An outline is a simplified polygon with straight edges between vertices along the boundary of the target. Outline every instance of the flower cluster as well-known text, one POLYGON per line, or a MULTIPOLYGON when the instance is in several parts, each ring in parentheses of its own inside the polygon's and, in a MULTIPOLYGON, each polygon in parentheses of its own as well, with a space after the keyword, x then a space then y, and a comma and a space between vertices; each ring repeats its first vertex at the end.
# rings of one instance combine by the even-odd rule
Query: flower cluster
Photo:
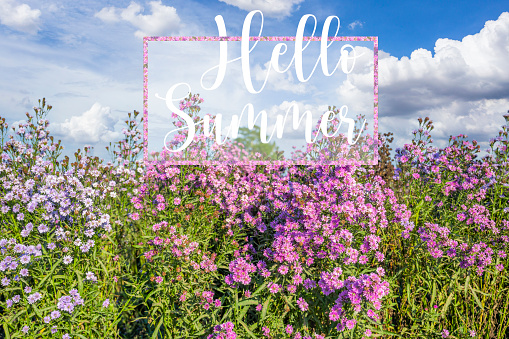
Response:
POLYGON ((211 339, 236 339, 237 335, 234 331, 234 324, 231 322, 226 322, 226 323, 219 325, 214 326, 213 330, 214 334, 211 334, 206 338, 211 339))

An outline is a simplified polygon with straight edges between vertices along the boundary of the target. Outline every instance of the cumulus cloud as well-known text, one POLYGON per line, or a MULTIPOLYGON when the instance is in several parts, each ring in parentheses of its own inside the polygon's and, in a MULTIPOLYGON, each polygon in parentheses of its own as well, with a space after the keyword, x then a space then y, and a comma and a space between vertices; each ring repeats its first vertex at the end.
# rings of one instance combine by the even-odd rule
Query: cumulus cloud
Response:
MULTIPOLYGON (((277 73, 271 66, 269 71, 270 60, 264 64, 263 70, 258 64, 255 66, 253 71, 254 75, 254 79, 260 82, 260 87, 266 79, 268 70, 269 72, 267 83, 267 89, 278 91, 285 91, 293 93, 302 94, 306 93, 310 90, 306 84, 307 83, 302 83, 293 77, 293 73, 288 71, 284 73, 277 73)), ((289 65, 281 65, 280 67, 283 69, 289 65)), ((258 85, 254 87, 258 89, 258 85)))
POLYGON ((354 30, 357 26, 358 27, 362 28, 363 27, 363 23, 358 20, 357 20, 353 22, 348 25, 348 27, 350 30, 354 30))
MULTIPOLYGON (((397 58, 379 50, 379 121, 381 130, 395 132, 396 136, 405 142, 409 141, 406 133, 417 126, 416 118, 428 116, 435 122, 433 133, 439 145, 443 146, 449 135, 468 134, 472 139, 485 140, 491 136, 495 136, 503 122, 502 115, 509 107, 509 16, 505 11, 496 21, 487 21, 484 28, 477 34, 466 36, 460 41, 448 39, 440 39, 436 41, 434 53, 423 48, 413 51, 409 57, 397 58)), ((355 69, 339 87, 338 94, 342 101, 355 107, 356 103, 367 102, 366 98, 372 96, 372 87, 373 75, 364 69, 355 69)), ((363 66, 369 64, 362 61, 363 66)))
POLYGON ((298 5, 305 0, 220 0, 220 1, 247 11, 257 10, 261 10, 263 14, 268 16, 275 17, 284 17, 289 16, 294 9, 294 5, 298 5))
POLYGON ((113 23, 123 21, 128 22, 138 29, 135 33, 136 37, 142 38, 145 36, 152 36, 169 35, 178 32, 180 27, 180 19, 175 8, 170 6, 165 6, 159 1, 149 1, 151 14, 141 14, 144 10, 142 6, 135 2, 131 2, 127 8, 105 7, 94 15, 105 23, 113 23))
POLYGON ((71 139, 75 142, 82 143, 89 143, 94 144, 100 142, 108 142, 117 140, 119 138, 120 134, 114 131, 114 127, 116 120, 112 115, 109 107, 104 107, 99 103, 95 103, 89 110, 78 116, 74 116, 61 123, 55 123, 51 125, 51 131, 57 135, 65 136, 67 138, 71 139))
POLYGON ((380 55, 380 72, 379 83, 383 89, 386 114, 394 115, 409 114, 424 110, 439 109, 448 106, 454 101, 471 102, 509 98, 509 62, 507 62, 509 54, 509 13, 505 12, 495 21, 488 21, 479 33, 467 36, 460 41, 445 39, 437 40, 434 51, 435 55, 424 49, 418 49, 411 54, 410 58, 404 57, 400 59, 386 55, 380 55))
POLYGON ((10 0, 0 0, 0 23, 15 30, 31 34, 36 34, 39 30, 41 10, 33 9, 27 4, 18 4, 14 1, 10 0))

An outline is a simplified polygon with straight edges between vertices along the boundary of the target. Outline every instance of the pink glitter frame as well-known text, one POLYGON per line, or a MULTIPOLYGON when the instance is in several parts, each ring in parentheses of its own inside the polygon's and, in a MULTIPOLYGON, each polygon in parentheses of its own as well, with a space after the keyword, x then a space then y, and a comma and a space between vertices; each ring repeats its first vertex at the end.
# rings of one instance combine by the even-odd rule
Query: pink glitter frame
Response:
MULTIPOLYGON (((143 119, 144 125, 143 132, 144 138, 143 142, 144 150, 144 162, 148 162, 148 43, 152 41, 241 41, 242 37, 238 36, 234 37, 208 37, 204 36, 198 37, 188 36, 186 37, 144 37, 143 42, 143 76, 144 80, 143 87, 143 119)), ((374 139, 378 141, 378 37, 347 36, 348 37, 329 37, 327 41, 372 41, 374 44, 373 50, 374 54, 374 139)), ((378 148, 376 144, 374 146, 374 160, 363 163, 354 159, 343 159, 328 163, 328 165, 364 164, 369 165, 378 165, 378 148)), ((316 162, 298 162, 286 160, 288 161, 249 161, 248 163, 252 165, 267 165, 271 164, 290 165, 320 165, 316 162)), ((288 36, 284 37, 256 37, 252 36, 249 41, 295 41, 295 37, 288 36)), ((222 162, 210 161, 197 162, 195 161, 179 161, 173 163, 177 165, 212 165, 222 162)), ((322 37, 303 37, 303 41, 320 41, 322 37)), ((239 165, 247 162, 238 162, 239 165)))

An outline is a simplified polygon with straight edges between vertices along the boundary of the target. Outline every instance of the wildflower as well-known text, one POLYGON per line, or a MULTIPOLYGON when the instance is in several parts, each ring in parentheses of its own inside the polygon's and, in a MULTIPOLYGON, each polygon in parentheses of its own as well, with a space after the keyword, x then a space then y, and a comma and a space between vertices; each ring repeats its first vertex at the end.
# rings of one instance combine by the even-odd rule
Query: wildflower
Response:
POLYGON ((366 337, 370 337, 372 335, 372 331, 370 329, 366 329, 364 333, 364 334, 366 337))
POLYGON ((159 276, 158 275, 155 279, 156 283, 160 284, 161 283, 163 282, 163 277, 159 276))
POLYGON ((469 333, 471 337, 475 337, 476 335, 476 331, 472 330, 470 330, 469 333))
POLYGON ((30 286, 26 286, 24 289, 24 292, 27 293, 31 293, 32 289, 30 286))
POLYGON ((297 302, 297 304, 302 311, 307 311, 308 309, 308 303, 301 297, 300 297, 297 302))
POLYGON ((110 303, 109 299, 107 299, 103 302, 102 306, 103 308, 107 308, 108 307, 110 303))
POLYGON ((38 226, 38 230, 40 234, 45 233, 49 231, 49 228, 44 224, 42 224, 38 226))
POLYGON ((28 296, 27 299, 29 304, 33 304, 42 298, 42 295, 38 292, 37 292, 28 296))
POLYGON ((279 273, 283 275, 286 275, 288 271, 288 266, 284 265, 281 265, 278 270, 279 273))
POLYGON ((31 258, 31 256, 29 255, 23 255, 22 257, 21 255, 20 262, 22 264, 28 264, 30 262, 31 258))
POLYGON ((28 276, 29 272, 28 269, 24 269, 26 268, 20 270, 20 275, 25 277, 28 276))
POLYGON ((449 336, 449 331, 446 329, 445 328, 442 332, 442 338, 448 338, 449 336))
POLYGON ((262 328, 263 335, 267 337, 269 337, 270 331, 270 329, 268 327, 264 326, 262 328))
POLYGON ((274 293, 276 293, 280 290, 280 286, 277 284, 271 282, 270 284, 269 282, 269 289, 270 293, 276 294, 274 293))
POLYGON ((292 326, 288 324, 285 329, 286 333, 288 334, 292 334, 293 330, 293 327, 292 326))
POLYGON ((18 303, 19 302, 21 298, 20 295, 15 295, 12 299, 14 303, 18 303))
POLYGON ((262 304, 258 304, 256 307, 256 311, 261 311, 263 306, 262 304))
POLYGON ((65 333, 62 337, 62 339, 69 339, 72 337, 67 333, 65 333))
POLYGON ((51 317, 51 319, 58 319, 61 315, 62 314, 58 311, 52 311, 50 315, 51 317))
POLYGON ((10 281, 11 280, 6 277, 5 277, 1 280, 1 284, 4 286, 8 286, 10 282, 10 281))
POLYGON ((65 256, 64 256, 63 260, 64 264, 68 265, 69 264, 73 261, 73 258, 69 255, 65 256))
POLYGON ((27 334, 29 330, 29 326, 25 325, 24 327, 23 325, 22 332, 26 334, 26 332, 27 334))
POLYGON ((58 331, 57 326, 53 326, 51 329, 51 333, 54 334, 58 331))
POLYGON ((95 273, 89 271, 89 272, 86 273, 86 279, 95 282, 97 281, 97 277, 93 274, 95 273))
POLYGON ((356 324, 356 320, 354 319, 350 319, 352 320, 347 320, 346 323, 346 327, 350 330, 354 328, 356 324))

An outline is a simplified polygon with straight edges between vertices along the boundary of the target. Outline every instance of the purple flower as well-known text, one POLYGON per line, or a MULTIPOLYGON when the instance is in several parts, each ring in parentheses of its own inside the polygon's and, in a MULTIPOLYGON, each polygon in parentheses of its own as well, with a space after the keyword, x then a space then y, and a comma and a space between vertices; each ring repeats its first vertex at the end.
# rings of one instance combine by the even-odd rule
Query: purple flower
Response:
POLYGON ((6 277, 5 277, 1 280, 1 284, 4 286, 8 286, 10 283, 10 279, 9 279, 6 277))
POLYGON ((68 265, 69 264, 73 261, 73 258, 69 255, 65 256, 64 256, 63 260, 64 264, 68 265))
POLYGON ((95 282, 97 281, 97 277, 93 274, 95 273, 89 271, 89 272, 86 273, 86 279, 95 282))
POLYGON ((31 259, 30 255, 23 255, 22 257, 21 255, 20 262, 23 264, 27 264, 29 263, 31 259))
POLYGON ((356 324, 356 320, 355 319, 351 319, 346 321, 346 325, 347 329, 351 330, 352 329, 354 328, 356 324))
POLYGON ((445 328, 442 332, 442 338, 448 338, 449 336, 449 331, 446 329, 445 328))
POLYGON ((30 330, 29 326, 25 325, 24 327, 23 325, 22 332, 26 334, 27 332, 28 334, 29 328, 30 330))
POLYGON ((20 270, 20 275, 25 277, 28 276, 29 272, 28 269, 23 268, 23 269, 20 270))
POLYGON ((20 295, 15 295, 12 299, 14 303, 18 303, 19 302, 21 298, 20 295))
POLYGON ((67 333, 65 333, 62 337, 62 339, 69 339, 72 337, 67 333))
POLYGON ((38 226, 38 229, 39 233, 43 234, 44 233, 48 232, 49 230, 49 228, 44 224, 42 224, 38 226))
POLYGON ((263 335, 267 337, 269 337, 270 329, 267 327, 263 326, 262 329, 263 335))
POLYGON ((297 302, 297 304, 302 311, 307 311, 308 309, 308 303, 301 297, 300 297, 297 302))
POLYGON ((58 311, 52 311, 50 315, 51 315, 51 319, 58 319, 61 315, 62 314, 58 311))
POLYGON ((32 289, 30 286, 26 286, 24 289, 24 292, 27 293, 31 293, 32 289))
POLYGON ((274 293, 276 293, 280 290, 280 286, 277 284, 271 282, 268 286, 269 288, 270 293, 276 294, 274 293))
POLYGON ((110 303, 109 299, 107 299, 103 302, 102 306, 103 308, 107 308, 108 307, 110 303))
POLYGON ((42 296, 39 292, 35 292, 27 297, 28 302, 29 304, 33 304, 42 298, 42 296))

